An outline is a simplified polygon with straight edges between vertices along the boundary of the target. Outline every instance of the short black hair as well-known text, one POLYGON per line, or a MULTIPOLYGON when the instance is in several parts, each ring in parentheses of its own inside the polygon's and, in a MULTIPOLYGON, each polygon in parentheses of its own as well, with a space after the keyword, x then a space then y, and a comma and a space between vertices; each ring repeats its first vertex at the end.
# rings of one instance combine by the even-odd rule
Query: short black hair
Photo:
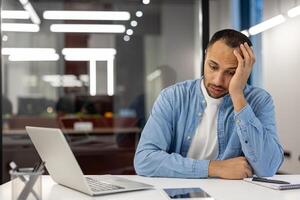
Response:
POLYGON ((228 47, 234 48, 239 47, 240 44, 244 44, 246 41, 249 46, 252 46, 252 43, 248 37, 242 33, 238 31, 231 29, 222 29, 224 30, 217 31, 211 38, 207 46, 207 48, 208 48, 214 44, 216 42, 220 40, 223 40, 228 47))

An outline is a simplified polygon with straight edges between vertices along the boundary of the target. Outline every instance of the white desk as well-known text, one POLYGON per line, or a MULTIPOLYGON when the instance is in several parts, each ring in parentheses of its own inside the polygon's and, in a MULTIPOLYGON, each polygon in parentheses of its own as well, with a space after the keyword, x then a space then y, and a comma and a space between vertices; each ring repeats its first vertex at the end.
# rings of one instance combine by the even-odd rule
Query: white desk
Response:
MULTIPOLYGON (((165 188, 196 187, 200 187, 203 189, 217 200, 294 200, 300 200, 300 189, 293 190, 279 191, 263 187, 242 181, 238 180, 205 179, 181 179, 159 178, 149 178, 137 176, 121 176, 130 179, 154 185, 156 189, 132 192, 122 193, 97 197, 92 197, 56 184, 49 176, 43 176, 43 200, 88 200, 95 199, 108 200, 112 199, 117 200, 155 200, 166 199, 161 193, 160 189, 165 188)), ((0 200, 11 200, 11 186, 10 182, 0 186, 0 200)), ((300 175, 293 175, 299 177, 300 180, 300 175)), ((277 179, 281 179, 279 175, 277 179)))

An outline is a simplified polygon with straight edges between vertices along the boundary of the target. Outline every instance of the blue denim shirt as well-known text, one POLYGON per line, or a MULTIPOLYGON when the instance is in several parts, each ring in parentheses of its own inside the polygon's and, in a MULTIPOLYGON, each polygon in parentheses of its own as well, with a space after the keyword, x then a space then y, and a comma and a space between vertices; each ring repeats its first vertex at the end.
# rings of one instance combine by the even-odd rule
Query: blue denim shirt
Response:
MULTIPOLYGON (((155 102, 149 118, 144 128, 135 154, 134 165, 137 174, 147 176, 179 177, 180 178, 203 178, 208 177, 208 170, 209 160, 197 160, 186 157, 197 127, 202 118, 202 114, 206 107, 206 102, 200 87, 200 79, 182 82, 169 87, 163 90, 155 102)), ((252 167, 256 175, 261 176, 271 176, 275 174, 283 161, 283 149, 279 143, 277 134, 273 101, 270 95, 262 89, 247 85, 243 91, 248 103, 241 111, 235 112, 229 94, 225 96, 218 113, 217 130, 217 134, 219 147, 218 160, 223 160, 240 156, 245 156, 252 167)))

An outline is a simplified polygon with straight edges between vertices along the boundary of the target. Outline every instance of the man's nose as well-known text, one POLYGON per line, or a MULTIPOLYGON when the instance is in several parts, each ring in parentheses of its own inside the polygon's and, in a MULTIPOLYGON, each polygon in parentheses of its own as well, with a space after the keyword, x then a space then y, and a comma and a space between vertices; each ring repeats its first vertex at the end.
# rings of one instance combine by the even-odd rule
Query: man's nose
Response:
POLYGON ((214 78, 214 84, 217 86, 222 86, 224 81, 224 78, 222 73, 217 73, 215 77, 214 78))

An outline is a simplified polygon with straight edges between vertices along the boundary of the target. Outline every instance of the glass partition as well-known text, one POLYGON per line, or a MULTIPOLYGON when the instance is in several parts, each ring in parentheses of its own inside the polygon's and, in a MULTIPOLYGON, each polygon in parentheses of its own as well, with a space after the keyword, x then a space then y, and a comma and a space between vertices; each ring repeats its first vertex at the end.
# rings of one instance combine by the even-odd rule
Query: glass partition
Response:
POLYGON ((3 136, 3 167, 4 181, 8 181, 8 163, 14 160, 21 167, 33 166, 39 158, 25 131, 25 126, 36 126, 58 128, 62 130, 85 174, 134 174, 133 163, 134 152, 142 129, 146 122, 154 100, 162 89, 176 82, 200 77, 200 62, 201 54, 199 48, 200 35, 199 30, 199 1, 189 0, 154 0, 150 1, 130 0, 92 0, 86 1, 70 0, 66 1, 52 0, 2 0, 2 47, 1 52, 2 66, 3 136))

